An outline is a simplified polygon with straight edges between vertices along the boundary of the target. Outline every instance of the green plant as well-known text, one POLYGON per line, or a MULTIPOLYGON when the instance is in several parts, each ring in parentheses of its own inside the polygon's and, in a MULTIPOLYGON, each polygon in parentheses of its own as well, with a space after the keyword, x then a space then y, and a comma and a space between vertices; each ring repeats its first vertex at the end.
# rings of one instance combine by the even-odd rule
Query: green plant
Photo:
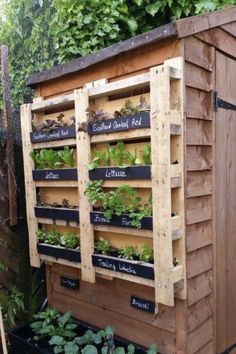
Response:
POLYGON ((52 230, 47 231, 46 229, 39 229, 37 232, 37 234, 39 241, 44 243, 52 245, 56 245, 59 244, 60 239, 60 235, 57 230, 54 229, 52 230))
POLYGON ((155 260, 154 259, 153 248, 151 246, 144 244, 142 244, 140 248, 141 248, 141 252, 139 252, 139 259, 144 262, 151 263, 155 260))
POLYGON ((152 164, 151 157, 151 146, 149 145, 145 145, 142 150, 142 161, 143 161, 145 165, 150 165, 152 164))
POLYGON ((104 215, 107 220, 111 220, 112 216, 115 215, 119 216, 123 214, 128 214, 132 219, 132 225, 138 228, 141 227, 141 221, 143 217, 152 215, 152 204, 149 199, 148 204, 142 205, 142 201, 135 190, 128 185, 123 185, 114 190, 106 192, 103 191, 102 186, 103 181, 98 180, 96 181, 92 181, 87 184, 86 193, 90 202, 97 207, 102 207, 104 211, 104 215))
POLYGON ((48 169, 63 168, 67 168, 74 167, 74 158, 73 156, 74 150, 69 148, 67 145, 63 150, 59 150, 59 151, 51 149, 42 149, 36 152, 34 151, 33 150, 30 154, 31 159, 32 158, 35 163, 35 168, 38 169, 48 169))
POLYGON ((67 248, 75 249, 79 247, 80 241, 78 237, 75 233, 66 233, 60 236, 60 245, 67 248))
POLYGON ((11 327, 15 326, 17 317, 22 313, 25 309, 23 298, 24 295, 16 288, 14 287, 11 291, 3 307, 4 319, 8 326, 11 327))
POLYGON ((47 309, 47 310, 33 317, 37 320, 31 324, 31 328, 35 334, 34 339, 37 340, 48 337, 51 338, 55 336, 62 337, 67 340, 75 337, 77 333, 73 331, 76 330, 78 326, 72 318, 70 310, 61 316, 56 310, 51 309, 47 309))
POLYGON ((108 148, 108 144, 106 150, 107 151, 99 151, 97 150, 93 151, 92 157, 92 161, 90 162, 88 166, 88 170, 92 170, 100 166, 109 166, 110 164, 110 156, 108 148))
POLYGON ((63 168, 68 167, 66 168, 74 167, 74 150, 69 148, 70 147, 66 146, 65 145, 64 150, 58 151, 58 156, 60 159, 60 161, 56 163, 56 166, 65 167, 63 168))
POLYGON ((109 146, 108 149, 111 160, 115 163, 116 166, 121 166, 125 163, 126 159, 126 154, 125 145, 123 142, 119 142, 114 146, 109 146))
POLYGON ((125 247, 121 247, 118 251, 120 259, 121 258, 123 258, 129 260, 135 260, 133 259, 137 258, 137 253, 136 249, 132 246, 123 246, 125 247))
POLYGON ((99 238, 95 243, 95 247, 96 251, 100 253, 100 254, 107 255, 109 251, 111 251, 112 248, 110 243, 109 240, 104 239, 103 237, 99 237, 99 238))

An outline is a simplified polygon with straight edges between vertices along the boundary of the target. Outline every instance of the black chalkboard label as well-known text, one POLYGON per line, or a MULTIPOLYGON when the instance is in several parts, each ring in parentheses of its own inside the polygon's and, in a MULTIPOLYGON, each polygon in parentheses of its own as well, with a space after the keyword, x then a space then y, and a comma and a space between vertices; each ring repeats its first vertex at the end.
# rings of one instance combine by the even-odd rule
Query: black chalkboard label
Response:
POLYGON ((150 179, 151 177, 151 170, 150 166, 130 166, 125 168, 123 167, 100 167, 93 170, 89 171, 89 176, 90 180, 95 180, 99 179, 108 180, 130 180, 128 179, 135 180, 143 180, 150 179))
POLYGON ((150 112, 146 111, 130 116, 123 116, 116 118, 111 119, 107 119, 101 122, 93 122, 88 124, 88 129, 87 127, 88 134, 93 135, 102 134, 121 131, 131 130, 135 129, 148 128, 150 127, 150 112))
POLYGON ((75 290, 79 289, 79 279, 74 279, 63 276, 61 276, 60 281, 61 286, 69 289, 75 290))
POLYGON ((141 298, 135 296, 131 296, 130 303, 131 307, 133 307, 137 309, 151 313, 155 313, 155 303, 151 301, 141 298))
POLYGON ((61 220, 79 222, 79 211, 75 209, 58 208, 48 207, 35 207, 35 215, 36 217, 47 218, 55 220, 61 220))
POLYGON ((31 132, 30 135, 30 139, 32 143, 35 143, 48 141, 52 141, 64 139, 73 138, 76 136, 75 127, 76 126, 68 126, 70 127, 66 127, 56 128, 50 131, 39 131, 31 132))
MULTIPOLYGON (((120 216, 114 215, 111 220, 107 220, 105 217, 103 212, 98 212, 92 211, 94 212, 90 212, 90 220, 92 224, 99 225, 104 225, 120 227, 129 228, 135 228, 132 224, 132 218, 125 214, 123 214, 120 216)), ((152 230, 153 226, 152 219, 152 217, 143 217, 141 220, 141 229, 152 230)))
POLYGON ((146 263, 141 264, 140 262, 136 261, 130 261, 113 257, 100 255, 98 254, 94 254, 93 253, 92 258, 93 265, 102 268, 107 269, 113 272, 118 272, 125 273, 130 275, 142 277, 148 279, 154 279, 154 272, 153 265, 146 263))
POLYGON ((75 168, 66 168, 64 169, 60 169, 46 170, 48 169, 42 170, 33 170, 32 172, 33 176, 33 180, 42 180, 49 181, 68 180, 77 180, 77 169, 75 168))

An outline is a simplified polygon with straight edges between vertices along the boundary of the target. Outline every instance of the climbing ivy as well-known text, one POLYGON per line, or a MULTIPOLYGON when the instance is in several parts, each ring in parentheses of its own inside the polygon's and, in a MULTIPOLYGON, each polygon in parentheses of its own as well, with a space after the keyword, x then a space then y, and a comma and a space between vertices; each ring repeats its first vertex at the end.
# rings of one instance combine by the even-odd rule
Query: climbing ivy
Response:
POLYGON ((130 37, 144 32, 173 20, 217 9, 236 4, 236 0, 104 0, 0 0, 0 42, 9 46, 11 71, 13 105, 18 106, 23 102, 31 99, 32 91, 25 86, 25 77, 33 73, 52 66, 58 63, 62 63, 80 56, 83 56, 130 37))

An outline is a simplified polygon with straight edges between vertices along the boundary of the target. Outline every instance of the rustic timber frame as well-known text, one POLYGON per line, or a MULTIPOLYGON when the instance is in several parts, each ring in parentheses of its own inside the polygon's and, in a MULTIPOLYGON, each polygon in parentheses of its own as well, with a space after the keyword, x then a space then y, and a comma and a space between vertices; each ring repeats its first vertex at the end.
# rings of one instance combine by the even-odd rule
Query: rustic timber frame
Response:
MULTIPOLYGON (((30 141, 32 126, 32 114, 61 106, 65 103, 73 103, 75 108, 76 132, 76 137, 67 140, 66 144, 75 145, 77 150, 78 190, 80 197, 79 210, 80 220, 79 225, 81 245, 80 247, 81 263, 70 263, 60 258, 53 261, 81 268, 83 281, 95 282, 95 275, 115 277, 153 287, 155 288, 155 302, 167 305, 174 306, 174 292, 180 298, 184 299, 186 295, 185 262, 185 242, 183 194, 184 189, 183 166, 183 61, 181 57, 164 62, 164 65, 152 68, 150 72, 119 81, 77 90, 72 94, 49 100, 39 100, 32 104, 22 105, 22 129, 24 152, 24 160, 27 167, 25 179, 26 186, 28 223, 30 235, 30 246, 31 264, 38 267, 41 259, 51 261, 51 256, 39 255, 37 251, 37 235, 38 223, 50 223, 50 219, 44 220, 35 216, 34 209, 36 205, 36 187, 48 185, 54 186, 59 184, 65 187, 76 186, 76 182, 64 181, 46 181, 42 182, 33 180, 33 163, 30 157, 30 153, 33 149, 48 146, 58 147, 66 141, 51 141, 34 144, 30 141), (109 270, 92 266, 92 255, 94 251, 94 228, 90 221, 91 207, 85 194, 86 186, 89 181, 88 167, 91 157, 91 145, 101 141, 125 140, 126 137, 133 140, 150 137, 152 152, 151 181, 146 187, 151 188, 153 200, 153 232, 149 231, 148 237, 153 239, 154 257, 154 280, 149 280, 119 272, 115 274, 109 270), (106 134, 90 135, 83 131, 78 131, 80 124, 87 121, 87 113, 89 106, 89 100, 109 95, 136 89, 142 87, 150 87, 151 111, 149 121, 150 128, 133 129, 131 137, 129 131, 106 134), (175 203, 179 214, 172 217, 172 187, 179 191, 175 203), (177 138, 175 142, 176 146, 175 158, 179 163, 171 165, 171 135, 177 138), (174 258, 178 259, 179 264, 174 267, 173 262, 174 258), (175 100, 175 107, 170 106, 175 100), (177 251, 174 253, 173 242, 177 251)), ((134 187, 142 187, 148 182, 140 180, 127 181, 134 187)), ((128 229, 130 235, 142 234, 142 230, 128 229)), ((120 184, 120 181, 106 181, 106 185, 115 186, 120 184)), ((109 231, 123 233, 118 228, 110 226, 109 231)), ((53 220, 55 224, 60 224, 59 220, 53 220)), ((100 230, 100 226, 95 226, 96 230, 100 230)))
MULTIPOLYGON (((184 224, 185 234, 172 233, 172 238, 177 237, 178 241, 172 240, 172 250, 169 226, 158 220, 153 229, 128 229, 113 226, 111 239, 126 242, 127 238, 138 241, 144 236, 149 243, 155 233, 155 256, 164 242, 162 235, 167 233, 166 248, 154 265, 158 268, 165 258, 169 264, 172 251, 182 266, 187 279, 174 285, 175 306, 160 305, 163 299, 173 305, 171 269, 158 279, 160 288, 167 286, 162 292, 151 286, 149 278, 131 282, 126 280, 127 274, 110 274, 87 263, 88 271, 95 270, 95 283, 81 280, 81 269, 69 263, 57 264, 53 258, 47 258, 48 302, 64 312, 68 309, 68 304, 77 318, 100 327, 113 321, 119 335, 146 346, 155 341, 163 354, 210 354, 221 353, 236 343, 236 300, 235 277, 236 271, 234 250, 235 246, 235 173, 235 112, 220 106, 214 111, 213 91, 217 91, 219 98, 231 105, 235 105, 236 11, 235 5, 228 9, 177 21, 85 57, 36 74, 27 79, 27 84, 37 89, 38 101, 33 103, 36 112, 51 114, 47 104, 52 106, 51 110, 73 109, 74 91, 86 87, 89 94, 93 92, 102 92, 102 87, 108 87, 112 94, 106 102, 100 98, 88 99, 91 105, 101 99, 99 109, 120 108, 118 95, 114 91, 123 80, 146 76, 152 88, 161 80, 168 87, 166 76, 170 66, 180 69, 175 58, 182 58, 182 78, 171 80, 171 111, 168 115, 168 105, 158 100, 152 104, 153 125, 143 129, 143 135, 147 140, 155 124, 155 106, 163 113, 158 118, 174 119, 173 110, 182 112, 182 125, 170 124, 171 154, 173 161, 178 160, 180 167, 178 179, 171 167, 168 172, 168 144, 163 156, 155 155, 153 161, 162 165, 158 171, 152 166, 152 176, 158 179, 162 172, 171 177, 172 206, 179 205, 178 215, 184 224), (130 306, 131 296, 159 303, 158 313, 145 313, 130 306), (73 291, 59 287, 61 275, 80 279, 80 290, 73 291), (156 237, 157 224, 161 231, 160 236, 156 237), (104 77, 107 81, 109 86, 105 86, 104 77), (64 94, 64 102, 59 101, 64 94), (177 100, 178 93, 183 96, 177 100), (137 235, 131 235, 130 230, 137 235), (182 107, 177 106, 181 101, 182 107)), ((111 226, 93 224, 92 229, 96 237, 105 233, 111 235, 111 226)), ((136 188, 139 182, 144 194, 155 180, 129 180, 130 185, 136 188)), ((67 145, 76 146, 75 138, 51 142, 50 147, 57 147, 67 145)), ((168 220, 166 212, 170 205, 169 194, 165 194, 165 207, 154 210, 168 220)), ((102 144, 105 135, 90 135, 90 146, 102 144)), ((44 190, 44 194, 51 200, 48 184, 43 181, 35 181, 44 190)), ((138 131, 122 132, 123 138, 134 139, 138 131)), ((106 188, 113 188, 121 181, 105 180, 106 188)), ((34 143, 34 149, 49 146, 47 141, 34 143)), ((112 142, 118 141, 120 132, 112 132, 112 142)), ((161 190, 157 188, 154 198, 159 198, 161 190)), ((77 181, 70 181, 71 185, 78 189, 77 181)), ((167 192, 170 186, 166 183, 163 187, 167 192)), ((168 133, 161 141, 168 142, 168 133)), ((165 91, 165 103, 169 93, 165 91)), ((163 125, 163 132, 169 127, 163 125)), ((56 187, 54 195, 60 190, 56 187)), ((62 186, 65 182, 56 182, 62 186)), ((89 252, 87 247, 83 252, 89 252)))

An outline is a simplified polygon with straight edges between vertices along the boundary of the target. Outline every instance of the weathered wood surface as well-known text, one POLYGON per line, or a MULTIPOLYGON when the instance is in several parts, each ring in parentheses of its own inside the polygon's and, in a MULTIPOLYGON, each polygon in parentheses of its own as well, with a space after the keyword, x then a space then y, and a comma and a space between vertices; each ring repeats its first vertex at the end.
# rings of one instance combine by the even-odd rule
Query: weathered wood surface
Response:
POLYGON ((91 68, 85 69, 72 75, 67 78, 63 77, 46 82, 42 82, 38 88, 38 94, 44 98, 63 93, 68 93, 75 89, 82 87, 87 83, 90 82, 105 78, 109 81, 112 79, 118 80, 122 77, 130 76, 144 70, 148 71, 150 67, 161 64, 168 58, 176 57, 180 55, 180 47, 179 42, 175 39, 168 39, 166 41, 138 48, 134 51, 130 51, 116 58, 112 58, 100 63, 93 67, 93 71, 91 68), (148 60, 147 57, 147 52, 148 54, 148 60))
POLYGON ((196 33, 209 30, 212 28, 232 22, 235 18, 236 14, 236 7, 233 6, 223 10, 216 11, 202 15, 192 17, 185 19, 183 19, 176 21, 177 29, 178 34, 179 38, 190 36, 196 33))
POLYGON ((209 339, 213 337, 213 320, 214 319, 210 318, 188 335, 188 354, 193 354, 197 352, 208 343, 209 343, 209 339))

